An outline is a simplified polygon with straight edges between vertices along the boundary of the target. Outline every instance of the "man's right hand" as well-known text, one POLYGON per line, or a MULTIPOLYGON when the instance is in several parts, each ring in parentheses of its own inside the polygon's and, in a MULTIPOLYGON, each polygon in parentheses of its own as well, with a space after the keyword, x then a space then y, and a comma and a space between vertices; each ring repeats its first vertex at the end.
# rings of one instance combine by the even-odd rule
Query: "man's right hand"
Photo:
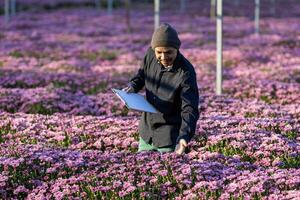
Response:
POLYGON ((128 86, 122 89, 122 90, 126 92, 127 93, 134 93, 134 88, 130 86, 128 86))
POLYGON ((179 143, 176 145, 175 152, 180 155, 185 153, 185 150, 187 146, 187 143, 185 139, 180 139, 179 143))

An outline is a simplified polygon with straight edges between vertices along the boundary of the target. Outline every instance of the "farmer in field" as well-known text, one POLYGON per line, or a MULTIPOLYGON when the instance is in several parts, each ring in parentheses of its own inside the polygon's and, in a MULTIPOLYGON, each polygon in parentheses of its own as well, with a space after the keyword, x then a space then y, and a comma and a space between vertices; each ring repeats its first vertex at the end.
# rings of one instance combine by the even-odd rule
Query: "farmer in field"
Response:
POLYGON ((195 132, 196 127, 196 123, 199 117, 198 107, 199 99, 198 88, 196 80, 196 75, 192 64, 181 54, 179 50, 181 42, 175 29, 168 24, 162 24, 153 34, 151 43, 151 47, 147 51, 141 67, 138 71, 137 75, 132 78, 127 87, 123 89, 127 92, 139 92, 145 85, 146 95, 146 99, 160 112, 156 114, 144 112, 140 120, 139 129, 140 138, 139 143, 139 152, 143 151, 156 150, 160 152, 167 152, 176 151, 177 155, 185 152, 188 143, 191 139, 195 132))

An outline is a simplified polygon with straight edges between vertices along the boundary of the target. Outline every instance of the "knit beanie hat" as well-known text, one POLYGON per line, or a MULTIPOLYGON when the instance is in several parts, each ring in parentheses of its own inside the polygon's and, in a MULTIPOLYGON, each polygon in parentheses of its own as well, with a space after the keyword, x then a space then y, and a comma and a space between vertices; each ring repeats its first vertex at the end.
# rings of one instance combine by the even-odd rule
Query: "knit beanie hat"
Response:
POLYGON ((177 49, 179 49, 181 44, 181 42, 175 29, 170 25, 166 23, 165 23, 161 25, 154 31, 152 38, 151 45, 152 49, 154 49, 157 47, 173 47, 177 49))

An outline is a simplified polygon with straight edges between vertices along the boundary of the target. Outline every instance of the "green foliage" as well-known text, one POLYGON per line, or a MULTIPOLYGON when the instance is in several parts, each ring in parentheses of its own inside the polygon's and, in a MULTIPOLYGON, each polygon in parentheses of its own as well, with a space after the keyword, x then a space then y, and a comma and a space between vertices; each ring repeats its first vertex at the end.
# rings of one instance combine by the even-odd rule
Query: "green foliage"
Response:
POLYGON ((253 112, 247 111, 246 113, 245 111, 244 117, 247 118, 252 118, 256 117, 257 114, 253 112))
POLYGON ((298 137, 299 133, 298 134, 295 130, 291 130, 284 133, 284 135, 286 135, 289 139, 294 140, 298 137))
POLYGON ((267 116, 271 118, 276 118, 277 116, 277 114, 275 113, 268 113, 268 115, 267 116))
POLYGON ((271 99, 267 96, 266 95, 262 95, 261 97, 260 95, 260 100, 261 100, 268 104, 271 104, 271 99))
POLYGON ((132 153, 137 153, 138 151, 138 149, 136 148, 134 148, 130 146, 129 148, 128 146, 128 151, 132 153))
POLYGON ((274 126, 270 125, 267 127, 266 128, 267 131, 271 131, 276 133, 277 134, 281 134, 282 131, 281 130, 278 124, 277 124, 274 126))
POLYGON ((211 190, 203 190, 203 193, 204 191, 206 195, 206 199, 218 199, 221 195, 221 190, 209 191, 211 190))
POLYGON ((49 55, 47 53, 40 51, 26 51, 25 54, 27 57, 32 57, 38 59, 45 58, 49 55))
MULTIPOLYGON (((48 145, 51 146, 53 146, 61 148, 68 148, 71 144, 72 146, 72 139, 67 132, 64 132, 64 138, 61 140, 60 141, 54 140, 49 141, 48 145)), ((82 139, 86 139, 84 138, 79 138, 82 139)))
MULTIPOLYGON (((244 195, 240 195, 237 197, 236 197, 232 194, 230 194, 230 196, 229 200, 244 200, 244 195)), ((254 198, 253 196, 253 200, 262 200, 262 195, 260 194, 255 193, 254 198)))
POLYGON ((117 57, 117 53, 113 51, 105 50, 103 50, 99 52, 100 59, 101 58, 105 60, 115 60, 117 57))
POLYGON ((236 63, 236 61, 231 59, 227 60, 225 60, 223 64, 225 68, 229 68, 234 66, 236 63))
POLYGON ((115 51, 105 50, 106 49, 95 52, 82 52, 81 54, 81 58, 83 58, 87 59, 91 61, 96 61, 98 59, 109 60, 111 61, 116 59, 118 55, 117 54, 115 51))
POLYGON ((121 107, 121 111, 120 108, 118 106, 114 105, 113 107, 112 105, 111 112, 114 113, 121 112, 119 114, 122 116, 127 116, 129 111, 129 109, 125 106, 124 105, 122 109, 121 107))
POLYGON ((69 147, 72 143, 71 138, 69 136, 67 132, 65 132, 65 137, 62 141, 58 143, 60 146, 68 148, 66 147, 69 147))
POLYGON ((22 81, 16 80, 18 81, 13 82, 15 83, 10 83, 5 85, 6 88, 33 88, 38 87, 38 86, 43 84, 42 82, 34 84, 32 84, 32 85, 22 81))
POLYGON ((87 59, 91 61, 95 61, 96 60, 98 56, 97 53, 93 52, 85 52, 81 54, 81 57, 87 59))
POLYGON ((280 158, 280 159, 283 163, 284 164, 279 167, 283 168, 298 168, 296 169, 300 168, 300 155, 295 155, 293 156, 289 155, 285 155, 280 158))
POLYGON ((47 54, 41 51, 25 51, 15 50, 11 52, 10 51, 9 56, 11 56, 16 58, 31 57, 39 59, 47 57, 47 54))
MULTIPOLYGON (((26 160, 22 163, 19 166, 15 167, 10 166, 7 170, 10 176, 9 181, 6 183, 9 185, 14 185, 18 184, 19 185, 23 185, 28 189, 32 190, 34 187, 34 185, 31 180, 35 179, 36 180, 42 180, 42 179, 46 174, 46 168, 50 165, 46 162, 43 167, 45 167, 45 170, 41 170, 37 167, 32 167, 33 164, 35 166, 41 166, 40 161, 36 159, 32 162, 32 165, 26 165, 26 160)), ((6 190, 8 196, 13 196, 13 191, 11 190, 6 190)), ((22 195, 24 194, 19 194, 21 199, 25 198, 26 197, 22 195)), ((3 165, 0 165, 0 171, 3 171, 3 165)), ((12 187, 7 187, 10 188, 12 187)))
POLYGON ((89 88, 87 92, 86 93, 86 94, 91 95, 98 94, 96 93, 103 92, 107 87, 107 82, 102 82, 98 84, 94 87, 90 88, 89 88))
POLYGON ((12 113, 16 113, 18 110, 16 107, 12 106, 8 107, 4 107, 3 109, 7 112, 12 113))
POLYGON ((272 70, 272 68, 268 67, 263 67, 259 69, 261 72, 271 72, 272 70))
POLYGON ((91 139, 93 137, 91 136, 93 135, 84 133, 80 135, 80 140, 81 142, 85 142, 91 139))
POLYGON ((260 100, 261 100, 268 104, 271 104, 273 99, 277 99, 277 94, 276 96, 277 89, 275 85, 272 85, 272 89, 268 95, 264 95, 260 96, 260 100))
POLYGON ((215 144, 214 144, 208 147, 207 150, 213 152, 218 152, 226 156, 240 155, 242 161, 247 161, 251 163, 253 163, 257 160, 256 159, 251 157, 245 153, 242 149, 233 147, 229 145, 229 141, 227 140, 222 140, 215 144))
MULTIPOLYGON (((132 192, 123 197, 119 197, 119 192, 123 190, 122 187, 113 189, 115 190, 103 191, 93 191, 93 187, 97 187, 97 183, 99 182, 99 178, 95 177, 88 182, 84 182, 80 184, 80 192, 76 195, 80 197, 80 193, 85 192, 87 195, 87 199, 121 199, 125 200, 136 199, 161 199, 160 192, 161 194, 162 187, 166 182, 170 182, 171 186, 175 188, 175 192, 168 192, 165 197, 167 199, 175 199, 175 197, 183 194, 187 187, 183 186, 179 183, 178 183, 173 174, 170 164, 164 163, 165 168, 168 172, 166 176, 162 176, 157 174, 154 174, 150 171, 146 172, 148 176, 152 176, 158 178, 156 183, 145 182, 145 187, 138 187, 132 192), (141 198, 143 192, 146 192, 151 196, 147 197, 141 198)), ((216 190, 212 191, 206 188, 201 188, 198 190, 206 194, 207 199, 217 199, 221 196, 222 190, 216 190)), ((113 184, 113 180, 111 177, 107 177, 106 179, 101 178, 102 186, 110 186, 113 184)), ((196 184, 196 178, 193 178, 191 188, 196 184)), ((134 176, 141 176, 140 172, 136 170, 134 176)), ((192 169, 192 175, 194 173, 192 169)), ((104 172, 106 171, 101 171, 104 172)))
POLYGON ((15 50, 11 52, 10 51, 9 56, 11 56, 16 58, 20 58, 24 57, 24 55, 21 51, 15 50))
POLYGON ((37 144, 38 142, 37 138, 21 138, 20 141, 24 144, 37 144))
MULTIPOLYGON (((56 81, 52 81, 53 87, 56 88, 64 88, 64 89, 69 91, 73 93, 74 93, 80 89, 82 89, 79 87, 81 86, 79 86, 72 81, 70 82, 56 81)), ((83 84, 81 87, 84 87, 83 84)))
POLYGON ((204 147, 206 144, 208 140, 208 139, 207 135, 196 135, 195 134, 194 139, 196 142, 198 146, 199 144, 199 147, 204 147))
POLYGON ((129 111, 129 109, 125 106, 124 106, 120 114, 122 116, 127 116, 129 111))
POLYGON ((279 134, 285 136, 290 139, 293 140, 297 138, 299 133, 295 130, 294 129, 287 131, 280 130, 282 129, 280 128, 279 124, 277 124, 273 126, 271 125, 270 125, 264 129, 268 130, 266 131, 271 131, 277 133, 275 134, 279 134))
POLYGON ((140 137, 138 132, 134 132, 133 135, 132 135, 135 141, 139 141, 139 139, 140 137))
POLYGON ((66 86, 67 84, 67 83, 59 81, 52 81, 53 86, 56 88, 61 88, 66 86))
POLYGON ((99 129, 102 130, 104 130, 110 127, 110 125, 108 124, 101 124, 100 126, 99 124, 99 129))
POLYGON ((292 49, 297 48, 299 48, 300 46, 300 42, 295 39, 287 39, 279 41, 275 43, 274 42, 274 46, 284 46, 292 49))
MULTIPOLYGON (((26 158, 23 159, 25 160, 16 167, 10 166, 7 168, 5 170, 8 174, 9 178, 6 183, 8 186, 6 192, 7 198, 14 196, 14 192, 12 188, 17 185, 24 185, 27 189, 32 190, 36 187, 33 180, 39 180, 44 181, 47 176, 47 181, 56 180, 60 177, 63 178, 69 178, 74 175, 80 173, 84 172, 87 168, 85 166, 79 167, 75 169, 73 167, 72 169, 66 166, 63 167, 62 171, 55 171, 51 173, 47 173, 48 168, 52 167, 52 164, 49 162, 38 160, 40 159, 29 160, 26 158)), ((23 193, 19 193, 18 199, 25 199, 27 194, 23 193)), ((0 164, 0 171, 4 171, 4 167, 4 166, 0 164)))
POLYGON ((203 39, 197 39, 195 42, 196 47, 197 46, 201 46, 200 47, 206 44, 208 42, 203 40, 203 39))
POLYGON ((49 109, 44 106, 43 103, 39 102, 40 103, 36 103, 32 105, 31 106, 28 112, 29 113, 36 114, 51 115, 56 112, 55 111, 54 109, 49 109))
POLYGON ((45 126, 46 124, 47 129, 51 131, 55 131, 57 127, 56 125, 52 124, 48 123, 50 124, 46 123, 45 126))
POLYGON ((13 83, 15 84, 8 84, 7 83, 6 88, 27 88, 27 84, 26 84, 23 82, 18 80, 13 83))
POLYGON ((294 70, 292 74, 293 77, 297 83, 300 83, 300 70, 294 70))
POLYGON ((12 129, 10 122, 9 124, 5 125, 1 127, 0 128, 0 143, 4 143, 5 141, 5 140, 4 136, 8 134, 15 134, 16 132, 16 130, 12 129))
POLYGON ((94 200, 95 200, 97 195, 96 193, 98 192, 93 192, 91 188, 88 184, 82 184, 80 187, 82 191, 86 193, 87 197, 86 195, 87 199, 94 200))

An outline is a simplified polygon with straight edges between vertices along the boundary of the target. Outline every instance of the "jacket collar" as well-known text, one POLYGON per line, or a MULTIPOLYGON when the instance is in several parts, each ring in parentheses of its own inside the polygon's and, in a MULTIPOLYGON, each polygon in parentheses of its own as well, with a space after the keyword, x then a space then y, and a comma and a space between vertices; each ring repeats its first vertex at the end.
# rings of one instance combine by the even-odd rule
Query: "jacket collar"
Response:
POLYGON ((182 57, 182 55, 178 49, 178 52, 172 68, 171 71, 174 70, 172 71, 177 72, 181 65, 182 57))

